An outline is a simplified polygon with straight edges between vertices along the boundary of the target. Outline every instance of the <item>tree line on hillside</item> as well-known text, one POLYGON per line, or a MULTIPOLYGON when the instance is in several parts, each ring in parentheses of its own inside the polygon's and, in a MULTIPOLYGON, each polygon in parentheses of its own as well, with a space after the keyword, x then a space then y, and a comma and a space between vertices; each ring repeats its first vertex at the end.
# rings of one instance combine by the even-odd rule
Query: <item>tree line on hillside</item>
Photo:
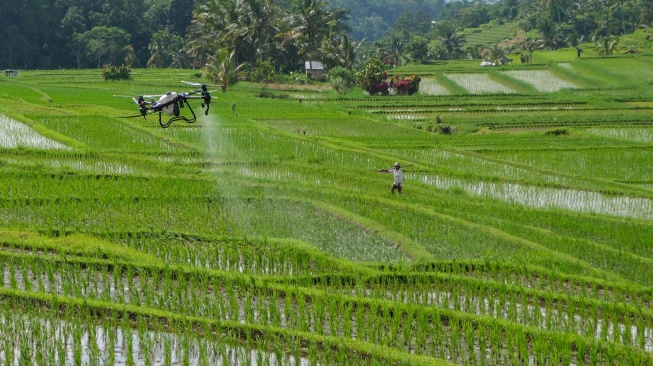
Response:
POLYGON ((485 58, 498 59, 507 51, 521 51, 528 55, 537 49, 555 50, 562 47, 575 46, 584 42, 594 42, 598 55, 607 55, 612 53, 619 41, 619 36, 631 33, 638 28, 653 25, 653 0, 502 0, 488 4, 484 0, 447 2, 435 19, 428 14, 421 11, 402 14, 380 39, 363 45, 358 54, 381 57, 394 64, 463 58, 485 58), (498 44, 490 45, 468 45, 462 31, 466 28, 476 28, 482 25, 500 25, 510 21, 533 37, 526 38, 509 50, 502 49, 498 44))
POLYGON ((470 49, 461 33, 463 29, 489 23, 516 22, 524 31, 537 30, 538 40, 522 46, 553 49, 591 39, 598 44, 610 45, 614 38, 653 22, 653 0, 503 0, 489 3, 483 0, 446 2, 442 0, 232 0, 46 0, 18 1, 0 0, 0 22, 3 26, 3 35, 0 39, 0 67, 31 69, 84 68, 123 64, 138 67, 208 67, 216 75, 244 73, 264 81, 272 73, 292 74, 302 70, 306 60, 320 60, 330 69, 337 67, 356 68, 372 57, 396 64, 466 57, 480 57, 480 50, 470 49))

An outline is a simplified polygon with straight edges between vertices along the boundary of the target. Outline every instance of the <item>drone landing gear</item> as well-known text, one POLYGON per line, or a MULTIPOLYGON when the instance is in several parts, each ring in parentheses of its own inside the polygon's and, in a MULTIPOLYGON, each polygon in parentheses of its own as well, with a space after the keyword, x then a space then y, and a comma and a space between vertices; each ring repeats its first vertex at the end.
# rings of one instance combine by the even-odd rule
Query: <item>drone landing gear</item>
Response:
POLYGON ((166 128, 170 126, 173 122, 181 120, 186 122, 190 124, 196 122, 196 116, 192 108, 189 103, 185 100, 181 100, 177 106, 176 102, 173 109, 174 117, 171 117, 168 121, 164 123, 161 116, 161 113, 159 113, 159 123, 162 128, 166 128), (192 118, 188 118, 184 116, 180 115, 179 109, 184 107, 184 102, 192 114, 192 118))
POLYGON ((206 107, 205 115, 208 115, 210 106, 211 97, 209 93, 209 92, 206 91, 206 87, 204 86, 202 89, 202 98, 203 102, 201 105, 202 108, 206 107))

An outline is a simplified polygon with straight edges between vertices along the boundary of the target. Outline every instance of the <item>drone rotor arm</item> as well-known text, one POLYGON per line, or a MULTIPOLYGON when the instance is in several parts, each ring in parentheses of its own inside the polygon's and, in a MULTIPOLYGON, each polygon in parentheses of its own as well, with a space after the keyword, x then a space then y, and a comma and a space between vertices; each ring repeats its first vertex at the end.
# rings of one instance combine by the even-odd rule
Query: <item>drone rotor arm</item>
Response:
POLYGON ((115 118, 130 118, 145 117, 145 116, 140 114, 139 115, 123 116, 119 116, 115 118))

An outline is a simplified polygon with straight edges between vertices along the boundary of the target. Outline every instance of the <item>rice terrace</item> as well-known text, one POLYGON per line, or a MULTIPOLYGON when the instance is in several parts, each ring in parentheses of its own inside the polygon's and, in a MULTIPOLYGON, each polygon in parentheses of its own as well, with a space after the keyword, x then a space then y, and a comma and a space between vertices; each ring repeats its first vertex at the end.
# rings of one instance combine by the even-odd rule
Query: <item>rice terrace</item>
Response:
POLYGON ((180 80, 204 82, 193 69, 135 69, 130 81, 102 81, 98 70, 21 71, 17 77, 0 77, 0 266, 0 365, 334 365, 653 365, 653 54, 576 58, 573 48, 553 52, 538 52, 532 63, 485 68, 464 60, 398 67, 391 72, 422 77, 420 92, 411 96, 368 96, 359 89, 340 96, 325 85, 264 85, 242 82, 215 93, 209 115, 199 112, 197 123, 176 122, 162 129, 156 117, 119 119, 135 112, 132 101, 118 96, 187 90, 180 80), (396 162, 408 166, 403 194, 390 193, 392 177, 377 171, 396 162))

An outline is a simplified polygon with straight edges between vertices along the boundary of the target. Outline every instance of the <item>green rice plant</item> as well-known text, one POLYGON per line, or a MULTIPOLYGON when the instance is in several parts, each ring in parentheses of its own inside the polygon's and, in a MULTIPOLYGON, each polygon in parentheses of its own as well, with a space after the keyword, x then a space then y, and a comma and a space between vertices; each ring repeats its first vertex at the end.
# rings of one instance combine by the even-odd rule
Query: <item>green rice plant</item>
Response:
MULTIPOLYGON (((327 93, 303 101, 253 97, 257 89, 247 83, 221 96, 212 107, 214 114, 192 126, 174 125, 165 130, 154 128, 156 120, 114 120, 132 109, 117 97, 97 107, 107 94, 135 94, 145 89, 178 87, 165 78, 193 79, 192 71, 141 70, 142 81, 96 85, 92 71, 28 72, 20 85, 9 81, 6 88, 22 100, 3 100, 3 111, 73 149, 68 150, 4 148, 0 163, 0 209, 4 230, 0 232, 0 266, 5 274, 0 303, 11 308, 3 320, 19 308, 30 330, 48 324, 23 309, 56 309, 49 318, 66 318, 61 333, 46 342, 18 337, 11 360, 29 354, 48 359, 50 348, 63 361, 77 338, 77 356, 95 358, 91 338, 105 337, 94 344, 108 351, 104 364, 135 363, 149 352, 161 363, 215 364, 235 359, 269 363, 271 353, 279 363, 307 363, 440 364, 434 357, 461 364, 523 364, 536 362, 602 364, 622 360, 638 365, 650 348, 652 294, 647 285, 649 218, 628 219, 652 197, 647 186, 645 127, 651 116, 646 91, 613 88, 503 95, 470 95, 444 80, 453 95, 420 95, 409 98, 334 97, 327 93), (614 215, 616 205, 592 214, 568 208, 549 209, 517 200, 516 188, 491 196, 477 194, 478 187, 512 187, 527 189, 583 192, 572 199, 590 203, 590 193, 615 196, 614 202, 633 202, 624 215, 614 215), (371 171, 396 161, 416 165, 407 174, 406 194, 390 196, 387 178, 371 171), (440 136, 423 128, 438 115, 459 130, 458 135, 440 136), (237 102, 241 116, 224 113, 225 106, 237 102), (637 132, 621 133, 622 126, 639 126, 637 132), (225 340, 248 346, 233 349, 225 340), (568 134, 546 134, 563 128, 568 134), (427 121, 418 130, 415 119, 427 121)), ((638 85, 611 60, 592 72, 586 59, 550 69, 564 80, 573 71, 582 80, 610 80, 615 87, 638 85)), ((457 62, 415 68, 437 81, 445 74, 470 74, 478 62, 457 62)), ((642 62, 622 58, 620 67, 642 62)))

